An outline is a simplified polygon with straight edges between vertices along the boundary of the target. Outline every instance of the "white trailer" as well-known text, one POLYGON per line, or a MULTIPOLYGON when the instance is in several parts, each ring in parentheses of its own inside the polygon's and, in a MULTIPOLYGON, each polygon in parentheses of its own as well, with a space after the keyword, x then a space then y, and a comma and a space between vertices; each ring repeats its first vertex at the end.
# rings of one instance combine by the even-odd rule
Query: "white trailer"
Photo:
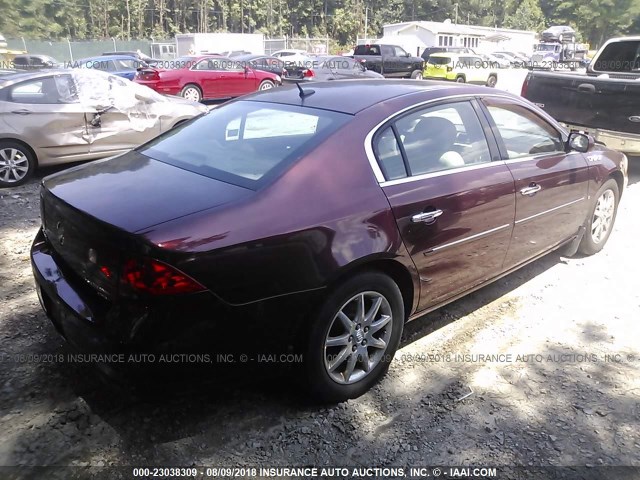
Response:
POLYGON ((255 54, 264 54, 264 34, 225 33, 191 33, 187 34, 175 34, 177 56, 196 55, 210 53, 222 53, 232 51, 246 51, 255 54))

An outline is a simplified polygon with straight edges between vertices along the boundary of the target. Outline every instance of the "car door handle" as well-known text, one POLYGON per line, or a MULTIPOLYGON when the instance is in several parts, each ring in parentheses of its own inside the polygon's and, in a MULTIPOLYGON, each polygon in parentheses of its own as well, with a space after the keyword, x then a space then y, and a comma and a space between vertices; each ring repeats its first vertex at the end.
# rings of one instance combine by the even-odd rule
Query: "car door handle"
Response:
POLYGON ((443 214, 443 210, 432 210, 434 211, 425 212, 418 214, 412 216, 411 219, 412 223, 423 223, 430 224, 434 222, 437 218, 443 214))
POLYGON ((535 184, 533 184, 528 187, 521 189, 520 192, 522 195, 526 195, 528 196, 533 195, 541 190, 542 186, 535 184))
POLYGON ((24 115, 28 115, 32 113, 31 111, 24 109, 19 110, 11 111, 11 113, 15 114, 24 115))
POLYGON ((592 84, 583 83, 585 84, 579 84, 577 88, 578 92, 586 93, 591 94, 595 93, 595 86, 592 84))

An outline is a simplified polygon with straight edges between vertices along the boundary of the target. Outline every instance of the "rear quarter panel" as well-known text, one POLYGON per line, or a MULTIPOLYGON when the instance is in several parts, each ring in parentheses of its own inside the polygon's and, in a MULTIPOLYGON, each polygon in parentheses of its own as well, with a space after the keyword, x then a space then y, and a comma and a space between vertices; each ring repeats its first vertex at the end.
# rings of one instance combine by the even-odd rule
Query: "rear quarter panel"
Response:
POLYGON ((373 173, 364 149, 364 138, 379 117, 361 115, 347 124, 299 162, 295 163, 272 184, 258 191, 245 201, 202 212, 145 230, 141 234, 154 245, 163 245, 166 250, 158 253, 169 256, 174 264, 203 283, 227 303, 238 305, 276 296, 326 287, 349 269, 375 259, 384 259, 397 262, 416 278, 413 264, 405 249, 388 202, 373 173))

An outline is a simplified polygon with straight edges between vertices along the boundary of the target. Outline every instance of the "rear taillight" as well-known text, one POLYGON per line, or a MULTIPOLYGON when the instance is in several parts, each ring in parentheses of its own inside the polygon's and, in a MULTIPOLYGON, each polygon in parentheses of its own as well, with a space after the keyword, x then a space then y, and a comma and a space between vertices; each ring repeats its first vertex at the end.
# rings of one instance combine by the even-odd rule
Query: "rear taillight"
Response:
POLYGON ((315 76, 314 71, 310 69, 307 69, 303 70, 303 77, 306 78, 311 78, 315 76))
POLYGON ((154 70, 152 70, 146 69, 148 70, 140 69, 142 70, 138 70, 135 76, 140 79, 147 80, 159 80, 159 75, 158 71, 154 70))
POLYGON ((152 259, 137 260, 131 259, 126 262, 123 268, 121 279, 122 283, 126 286, 137 292, 155 295, 169 295, 193 293, 205 290, 203 286, 185 274, 174 268, 162 262, 152 259))
POLYGON ((526 98, 527 91, 528 89, 529 75, 527 75, 522 85, 521 92, 521 96, 525 98, 526 98))

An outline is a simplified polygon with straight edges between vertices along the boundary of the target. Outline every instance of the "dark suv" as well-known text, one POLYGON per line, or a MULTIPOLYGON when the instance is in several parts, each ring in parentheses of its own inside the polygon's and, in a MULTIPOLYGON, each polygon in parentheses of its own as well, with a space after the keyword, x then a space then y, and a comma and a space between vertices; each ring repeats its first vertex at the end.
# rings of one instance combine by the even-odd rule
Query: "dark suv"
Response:
POLYGON ((471 54, 476 55, 476 53, 473 49, 466 47, 442 46, 426 47, 420 56, 425 60, 425 62, 429 59, 430 55, 434 53, 447 52, 456 53, 471 54))

